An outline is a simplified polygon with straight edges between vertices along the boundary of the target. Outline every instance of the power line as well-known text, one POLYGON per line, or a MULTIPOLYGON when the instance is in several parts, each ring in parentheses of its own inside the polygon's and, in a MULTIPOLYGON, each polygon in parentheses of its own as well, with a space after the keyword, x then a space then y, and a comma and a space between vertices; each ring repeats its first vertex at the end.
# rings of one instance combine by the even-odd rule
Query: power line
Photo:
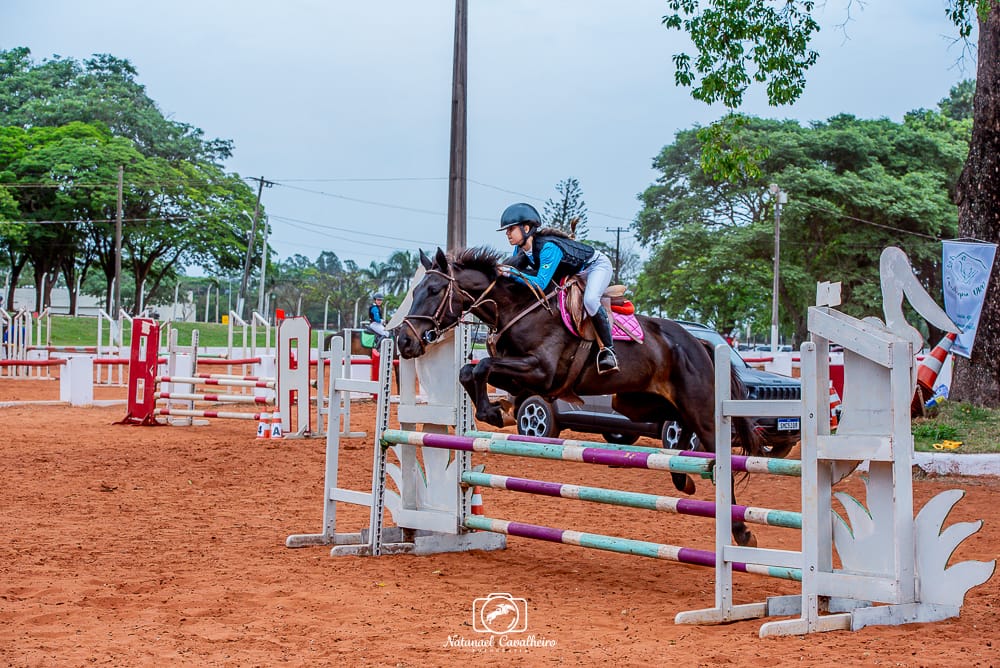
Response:
POLYGON ((331 230, 361 235, 365 237, 373 237, 417 244, 429 244, 433 243, 426 240, 417 240, 400 238, 393 235, 384 235, 368 232, 364 232, 353 229, 339 227, 311 221, 272 214, 270 218, 287 222, 295 222, 311 226, 318 229, 331 230))
POLYGON ((912 235, 936 241, 942 241, 940 237, 903 229, 852 216, 835 210, 815 205, 799 200, 789 206, 795 206, 799 205, 829 214, 835 216, 899 233, 912 235))
MULTIPOLYGON (((342 243, 357 244, 372 248, 382 248, 395 251, 401 249, 399 244, 393 245, 379 244, 366 240, 358 240, 324 233, 326 229, 313 223, 308 223, 298 224, 285 221, 290 227, 313 233, 342 243)), ((316 244, 296 244, 282 239, 283 244, 315 249, 316 244)), ((427 245, 434 246, 441 246, 441 243, 432 243, 428 242, 427 245)), ((420 242, 407 242, 417 244, 419 250, 420 242)))
MULTIPOLYGON (((348 196, 337 193, 291 185, 293 183, 358 183, 446 181, 448 177, 343 177, 339 178, 317 178, 275 179, 270 183, 293 190, 370 205, 430 215, 446 217, 446 212, 420 208, 386 202, 348 196)), ((46 182, 24 183, 0 183, 0 187, 15 189, 58 189, 69 190, 76 189, 117 188, 117 182, 104 182, 86 183, 74 182, 60 183, 46 182)), ((224 186, 232 183, 231 179, 223 180, 187 179, 145 182, 124 182, 124 188, 155 188, 197 186, 224 186)), ((543 203, 545 198, 512 190, 494 185, 467 178, 467 182, 486 188, 543 203)), ((633 218, 626 217, 590 209, 589 213, 611 219, 632 222, 633 218)), ((494 217, 470 216, 467 219, 492 222, 494 217)), ((250 182, 257 177, 239 177, 250 182)))
POLYGON ((627 231, 627 228, 618 227, 613 228, 605 228, 605 232, 613 232, 616 236, 615 256, 614 273, 614 277, 613 279, 615 284, 619 284, 620 266, 620 236, 622 231, 627 231))
MULTIPOLYGON (((277 183, 277 185, 294 190, 311 193, 348 201, 412 212, 430 215, 445 217, 446 213, 444 212, 387 203, 352 197, 335 193, 288 185, 285 183, 277 183)), ((479 220, 492 221, 492 218, 478 217, 469 217, 479 220)))
MULTIPOLYGON (((115 218, 106 218, 108 219, 70 220, 0 220, 0 224, 46 225, 56 225, 104 223, 111 224, 115 222, 115 218)), ((198 216, 170 216, 166 217, 142 218, 123 218, 121 222, 165 222, 181 220, 197 220, 198 216)))
POLYGON ((338 177, 334 178, 279 178, 274 180, 286 183, 300 182, 313 183, 344 182, 342 183, 358 182, 362 183, 369 182, 408 182, 431 181, 445 181, 448 177, 382 177, 378 178, 352 177, 338 177))
MULTIPOLYGON (((497 186, 477 181, 473 179, 467 179, 470 183, 501 192, 511 194, 541 202, 547 201, 540 197, 507 189, 497 186)), ((606 213, 594 210, 588 209, 588 213, 591 213, 609 218, 628 222, 632 222, 634 219, 606 213)))

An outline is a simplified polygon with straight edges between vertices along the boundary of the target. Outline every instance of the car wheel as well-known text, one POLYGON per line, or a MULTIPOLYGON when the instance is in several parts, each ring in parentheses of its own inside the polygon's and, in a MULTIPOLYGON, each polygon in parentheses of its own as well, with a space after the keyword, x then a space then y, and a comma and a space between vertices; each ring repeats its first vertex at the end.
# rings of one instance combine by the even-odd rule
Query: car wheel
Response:
POLYGON ((637 441, 639 437, 637 434, 633 434, 616 432, 605 432, 601 434, 608 443, 622 445, 632 445, 637 441))
POLYGON ((664 448, 684 450, 688 449, 693 450, 697 450, 699 445, 698 437, 692 433, 688 446, 684 447, 679 444, 679 440, 681 435, 681 426, 678 422, 667 420, 663 425, 661 433, 661 437, 664 448))
POLYGON ((556 437, 559 432, 554 408, 552 404, 539 396, 531 396, 520 404, 516 416, 517 430, 519 434, 524 435, 542 437, 556 437))

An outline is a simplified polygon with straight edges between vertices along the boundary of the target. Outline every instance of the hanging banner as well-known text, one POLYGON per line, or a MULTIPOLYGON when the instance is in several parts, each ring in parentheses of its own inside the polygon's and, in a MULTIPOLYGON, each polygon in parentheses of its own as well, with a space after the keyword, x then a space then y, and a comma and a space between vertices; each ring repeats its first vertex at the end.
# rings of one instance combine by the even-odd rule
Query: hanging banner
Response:
POLYGON ((951 350, 954 354, 970 358, 994 260, 997 244, 972 241, 943 241, 943 280, 944 304, 946 313, 961 331, 951 350))

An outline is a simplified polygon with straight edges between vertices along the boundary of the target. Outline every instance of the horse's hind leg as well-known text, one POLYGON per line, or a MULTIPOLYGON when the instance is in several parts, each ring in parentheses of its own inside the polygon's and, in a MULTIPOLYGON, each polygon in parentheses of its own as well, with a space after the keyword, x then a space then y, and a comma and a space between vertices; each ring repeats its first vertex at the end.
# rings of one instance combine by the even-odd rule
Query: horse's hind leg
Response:
MULTIPOLYGON (((675 488, 679 491, 689 495, 694 494, 696 487, 693 479, 688 474, 672 472, 671 477, 675 488)), ((692 439, 692 431, 682 424, 680 424, 680 431, 677 442, 679 448, 684 449, 683 444, 690 444, 692 439)))
MULTIPOLYGON (((750 530, 743 521, 734 519, 732 523, 732 535, 737 544, 741 546, 757 547, 757 541, 756 537, 750 530)), ((731 479, 731 499, 733 504, 736 505, 735 488, 735 479, 731 479)))

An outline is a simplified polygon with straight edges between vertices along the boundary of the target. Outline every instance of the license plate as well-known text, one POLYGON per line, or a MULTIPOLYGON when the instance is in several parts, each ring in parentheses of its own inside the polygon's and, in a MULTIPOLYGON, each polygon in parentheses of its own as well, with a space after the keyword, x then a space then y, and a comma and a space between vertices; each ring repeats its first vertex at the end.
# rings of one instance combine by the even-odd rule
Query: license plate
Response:
POLYGON ((792 431, 800 429, 800 420, 797 418, 779 418, 777 421, 777 431, 792 431))

